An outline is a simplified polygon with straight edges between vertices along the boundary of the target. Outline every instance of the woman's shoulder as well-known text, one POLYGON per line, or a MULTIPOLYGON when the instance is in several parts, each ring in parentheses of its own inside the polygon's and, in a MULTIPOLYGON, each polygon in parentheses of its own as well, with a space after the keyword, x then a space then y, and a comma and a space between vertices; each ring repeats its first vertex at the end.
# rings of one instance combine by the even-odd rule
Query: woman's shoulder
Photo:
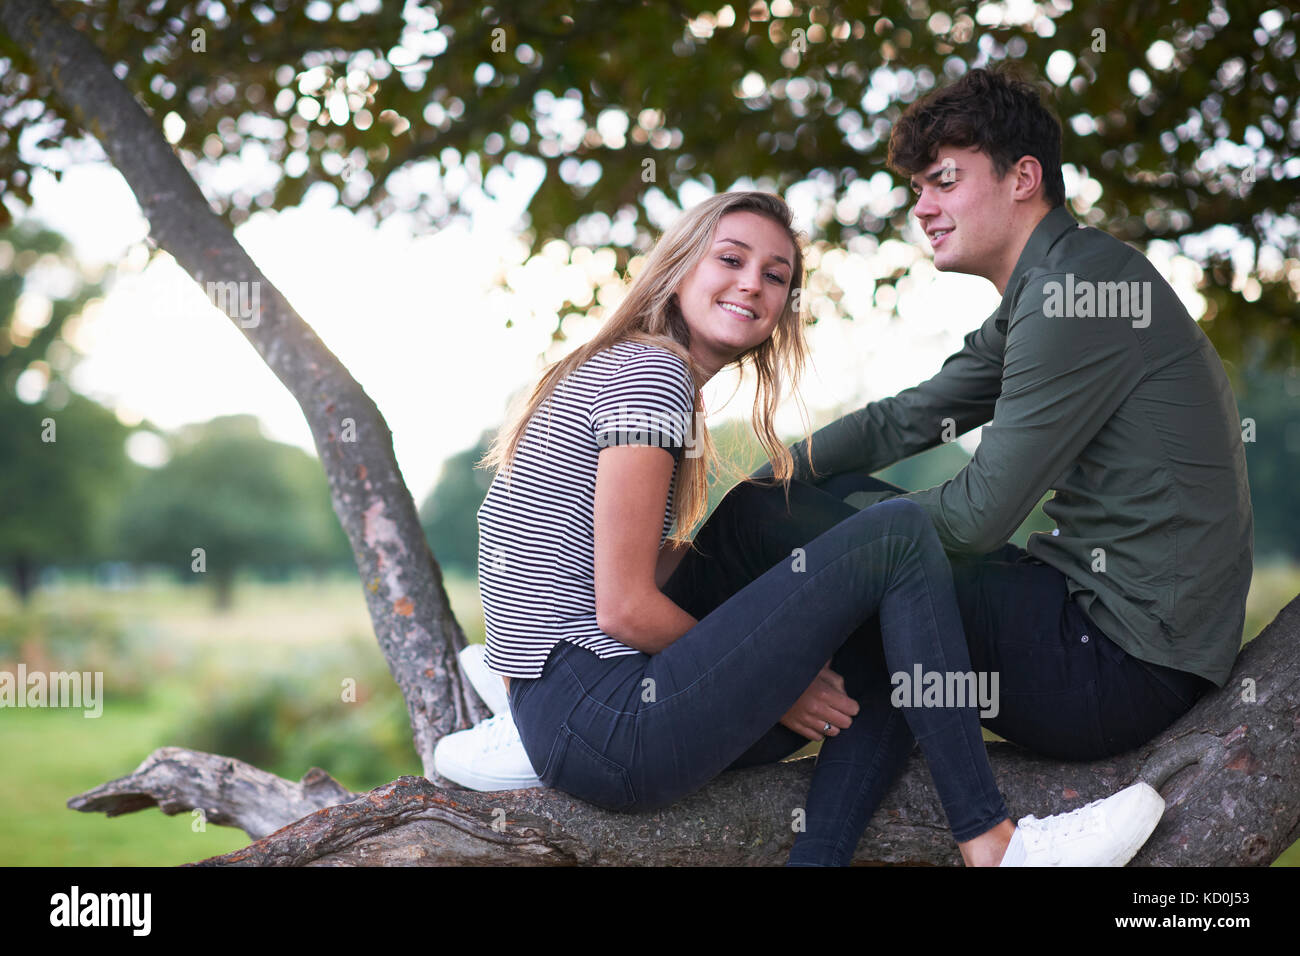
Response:
POLYGON ((584 364, 581 374, 592 400, 592 414, 598 417, 612 409, 633 406, 651 409, 672 410, 676 413, 687 414, 694 408, 696 389, 693 376, 687 361, 669 347, 636 340, 624 340, 598 352, 584 364))
POLYGON ((623 375, 643 373, 692 383, 692 376, 688 362, 677 352, 666 345, 634 340, 624 340, 598 353, 592 360, 600 360, 611 370, 623 375))

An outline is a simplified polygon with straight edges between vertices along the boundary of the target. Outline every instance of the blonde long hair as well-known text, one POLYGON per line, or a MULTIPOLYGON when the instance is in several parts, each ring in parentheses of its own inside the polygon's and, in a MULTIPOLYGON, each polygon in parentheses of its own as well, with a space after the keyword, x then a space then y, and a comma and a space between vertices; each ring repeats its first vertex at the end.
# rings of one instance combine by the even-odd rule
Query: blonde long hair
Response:
POLYGON ((695 380, 694 412, 702 455, 680 458, 676 493, 672 505, 673 542, 682 542, 707 511, 708 477, 717 470, 717 453, 706 425, 700 388, 706 376, 689 354, 690 333, 676 298, 676 290, 710 249, 719 220, 729 213, 746 211, 764 216, 784 229, 794 248, 789 294, 771 337, 738 356, 731 364, 752 365, 758 379, 751 419, 756 434, 771 463, 774 477, 787 486, 793 472, 793 460, 772 423, 786 383, 797 398, 797 384, 809 355, 800 303, 804 274, 802 236, 794 230, 791 210, 779 196, 763 192, 737 191, 713 196, 683 213, 652 249, 645 265, 620 304, 594 338, 548 368, 525 401, 517 404, 478 466, 507 471, 532 418, 564 378, 601 351, 623 342, 638 342, 667 348, 685 361, 695 380))

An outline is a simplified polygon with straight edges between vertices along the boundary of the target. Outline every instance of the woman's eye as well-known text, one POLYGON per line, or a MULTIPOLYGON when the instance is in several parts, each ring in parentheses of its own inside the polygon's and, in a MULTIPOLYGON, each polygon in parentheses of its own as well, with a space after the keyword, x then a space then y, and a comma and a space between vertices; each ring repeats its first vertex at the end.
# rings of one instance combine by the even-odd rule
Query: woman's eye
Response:
POLYGON ((780 284, 784 285, 786 280, 782 276, 778 274, 771 273, 767 273, 767 277, 780 284))
POLYGON ((739 258, 733 255, 724 255, 719 257, 720 259, 730 265, 739 265, 739 258))

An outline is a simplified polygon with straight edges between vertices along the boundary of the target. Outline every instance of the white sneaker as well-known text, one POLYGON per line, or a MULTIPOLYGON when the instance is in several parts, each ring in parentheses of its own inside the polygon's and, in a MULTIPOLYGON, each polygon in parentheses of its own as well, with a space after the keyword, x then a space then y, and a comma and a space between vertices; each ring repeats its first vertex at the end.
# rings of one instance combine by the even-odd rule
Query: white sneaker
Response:
POLYGON ((1040 819, 1028 815, 1021 819, 1000 866, 1064 866, 1123 867, 1137 852, 1153 832, 1165 809, 1164 799, 1147 783, 1138 783, 1102 800, 1095 801, 1073 811, 1040 819))
POLYGON ((485 663, 485 646, 481 644, 468 644, 458 655, 460 666, 473 687, 494 715, 508 712, 509 706, 507 690, 501 677, 490 670, 485 663))
POLYGON ((462 786, 479 791, 496 791, 543 787, 529 760, 509 710, 482 722, 470 729, 445 736, 436 745, 434 754, 435 768, 438 774, 462 786))

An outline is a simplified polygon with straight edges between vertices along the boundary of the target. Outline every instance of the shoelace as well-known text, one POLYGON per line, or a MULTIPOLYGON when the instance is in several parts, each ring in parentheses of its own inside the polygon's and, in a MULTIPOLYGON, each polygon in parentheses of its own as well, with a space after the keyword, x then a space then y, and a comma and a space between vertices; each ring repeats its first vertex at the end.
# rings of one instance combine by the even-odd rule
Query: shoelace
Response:
POLYGON ((519 739, 517 729, 513 723, 512 716, 508 711, 490 718, 480 724, 478 728, 483 744, 484 749, 488 751, 496 751, 516 743, 519 739))
POLYGON ((1040 845, 1044 839, 1054 843, 1056 839, 1065 840, 1084 833, 1094 831, 1102 825, 1097 808, 1104 800, 1097 800, 1067 813, 1058 815, 1044 819, 1028 816, 1019 821, 1018 827, 1026 831, 1023 837, 1027 846, 1031 844, 1040 845))

